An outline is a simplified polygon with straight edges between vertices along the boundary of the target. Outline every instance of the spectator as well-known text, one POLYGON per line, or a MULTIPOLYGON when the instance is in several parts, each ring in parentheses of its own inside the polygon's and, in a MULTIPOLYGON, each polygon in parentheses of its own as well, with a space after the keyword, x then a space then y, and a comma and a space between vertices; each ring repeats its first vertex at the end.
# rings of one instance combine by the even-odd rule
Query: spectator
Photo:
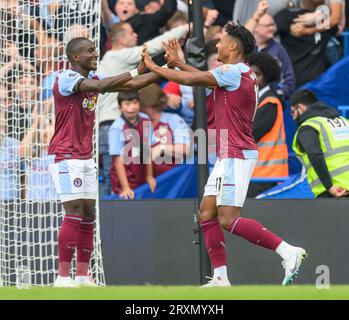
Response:
POLYGON ((33 66, 23 58, 23 57, 20 53, 19 49, 14 42, 9 41, 5 44, 5 48, 1 48, 1 55, 4 63, 0 68, 0 78, 7 78, 11 70, 18 70, 23 71, 32 72, 35 70, 33 66))
POLYGON ((205 44, 207 44, 212 41, 220 39, 223 31, 222 27, 215 25, 214 25, 209 28, 208 29, 205 34, 205 44))
MULTIPOLYGON (((178 84, 172 81, 170 81, 164 86, 163 90, 167 97, 167 105, 164 110, 166 112, 175 113, 182 117, 190 128, 192 126, 194 118, 194 102, 193 91, 192 87, 187 86, 178 84)), ((181 60, 184 61, 184 53, 178 41, 177 44, 177 52, 179 55, 181 60)))
POLYGON ((9 137, 15 138, 21 141, 29 128, 31 127, 31 117, 33 109, 39 98, 41 92, 38 81, 35 74, 23 73, 18 74, 18 81, 11 85, 11 90, 14 97, 12 104, 9 108, 8 119, 8 133, 9 137))
POLYGON ((168 100, 167 105, 164 110, 165 112, 174 113, 178 114, 187 124, 190 128, 192 126, 194 118, 194 103, 193 92, 192 88, 184 85, 179 85, 174 82, 170 81, 164 86, 163 91, 167 96, 168 100))
POLYGON ((145 42, 161 34, 159 29, 166 25, 167 22, 175 12, 177 8, 177 4, 176 0, 165 0, 163 6, 162 4, 161 9, 152 14, 148 13, 140 13, 136 6, 135 0, 117 0, 114 8, 116 15, 112 13, 106 0, 102 0, 102 18, 107 29, 108 29, 114 24, 127 21, 132 27, 137 36, 137 44, 141 45, 145 42))
MULTIPOLYGON (((253 134, 257 143, 259 156, 257 164, 253 173, 253 178, 283 178, 288 177, 288 154, 284 124, 284 119, 283 114, 284 110, 282 102, 276 91, 272 89, 271 84, 279 81, 281 72, 280 66, 276 60, 266 52, 255 53, 249 57, 248 61, 257 76, 257 84, 259 88, 259 97, 257 110, 253 122, 253 134)), ((254 197, 273 186, 277 183, 250 183, 248 194, 249 197, 254 197)))
MULTIPOLYGON (((313 35, 318 32, 320 32, 327 28, 338 27, 338 31, 337 35, 341 33, 344 29, 345 23, 345 4, 344 0, 326 0, 325 3, 331 14, 325 13, 324 14, 324 10, 316 10, 315 12, 302 14, 295 19, 290 29, 292 34, 297 37, 302 36, 313 35)), ((340 47, 340 43, 334 35, 330 39, 327 45, 326 52, 326 56, 328 64, 331 65, 335 64, 341 57, 340 47)))
MULTIPOLYGON (((209 164, 212 165, 216 162, 216 143, 215 108, 213 91, 207 88, 206 91, 207 122, 208 134, 208 154, 209 164)), ((171 66, 180 68, 185 63, 182 51, 177 41, 170 41, 168 45, 165 46, 166 50, 166 59, 171 66)), ((205 49, 206 53, 208 66, 209 70, 215 69, 217 67, 221 64, 218 60, 218 55, 216 46, 218 42, 218 40, 212 41, 208 44, 207 44, 205 49)), ((177 91, 180 92, 179 85, 177 85, 177 91)), ((173 82, 173 88, 175 88, 174 84, 173 82)), ((172 90, 175 92, 175 89, 172 90)))
POLYGON ((297 88, 310 81, 314 80, 324 72, 327 68, 326 51, 326 47, 329 40, 336 33, 338 29, 337 27, 310 35, 306 36, 296 37, 291 33, 291 27, 295 19, 300 15, 306 13, 314 12, 315 9, 319 1, 315 0, 301 0, 301 8, 285 9, 279 13, 274 17, 281 39, 282 44, 288 53, 294 68, 297 88))
POLYGON ((141 11, 147 14, 153 14, 159 11, 160 10, 162 5, 162 1, 160 0, 138 0, 137 2, 137 6, 140 10, 141 11))
POLYGON ((165 0, 160 10, 153 14, 143 14, 139 13, 139 12, 127 20, 131 25, 134 31, 138 36, 137 40, 137 44, 140 45, 147 41, 148 41, 160 35, 160 28, 164 27, 168 21, 176 11, 177 7, 177 3, 176 0, 165 0))
POLYGON ((28 61, 32 60, 34 56, 35 46, 35 35, 32 30, 28 30, 27 24, 22 22, 28 21, 26 16, 24 14, 24 4, 16 0, 10 0, 8 1, 2 1, 0 8, 1 23, 3 35, 7 41, 16 44, 20 43, 22 44, 26 43, 28 45, 18 47, 19 52, 22 57, 26 57, 28 61), (17 22, 21 21, 21 23, 17 22))
POLYGON ((153 173, 149 149, 152 135, 151 124, 148 116, 140 112, 140 104, 137 92, 133 91, 121 92, 118 96, 118 101, 120 108, 121 116, 114 121, 109 131, 109 146, 110 154, 113 158, 111 170, 111 177, 112 189, 115 194, 119 194, 121 198, 130 199, 134 199, 134 189, 146 182, 148 183, 152 192, 154 192, 156 186, 156 182, 153 176, 153 173))
POLYGON ((250 18, 255 12, 261 2, 266 2, 268 5, 268 15, 274 16, 284 9, 290 7, 288 8, 293 8, 297 4, 299 0, 267 0, 269 1, 261 0, 236 0, 233 13, 233 21, 235 22, 240 21, 241 24, 246 24, 250 18))
POLYGON ((188 19, 186 14, 180 11, 176 11, 173 15, 168 21, 166 25, 166 30, 170 30, 176 27, 187 24, 188 23, 188 19))
POLYGON ((219 13, 218 11, 213 9, 210 9, 206 11, 204 23, 204 34, 205 36, 210 27, 214 25, 216 20, 217 20, 219 13))
POLYGON ((213 9, 218 11, 218 15, 216 19, 215 20, 215 24, 216 24, 222 27, 231 19, 234 6, 234 4, 236 0, 204 0, 203 3, 204 11, 204 15, 206 15, 205 11, 210 10, 214 10, 213 9))
MULTIPOLYGON (((109 32, 112 45, 112 49, 105 54, 98 67, 98 71, 105 76, 114 76, 131 70, 137 66, 141 58, 142 46, 136 46, 136 35, 133 31, 131 25, 125 22, 113 25, 109 32)), ((103 163, 103 169, 104 183, 101 188, 102 195, 108 195, 110 188, 110 182, 109 177, 111 162, 111 158, 109 154, 108 139, 107 137, 110 126, 120 114, 117 97, 119 93, 108 93, 99 96, 98 101, 99 141, 99 150, 103 163)), ((163 52, 162 42, 175 38, 180 38, 186 35, 188 31, 188 26, 179 26, 148 42, 147 45, 150 54, 155 55, 163 52)))
POLYGON ((7 109, 11 104, 11 100, 9 96, 9 93, 7 88, 4 84, 0 83, 0 106, 2 106, 3 110, 7 110, 7 109))
POLYGON ((20 156, 25 159, 26 165, 26 181, 25 185, 26 193, 26 199, 35 201, 54 200, 58 199, 58 197, 48 168, 54 161, 54 157, 48 155, 48 146, 54 131, 54 124, 49 114, 52 114, 53 108, 53 100, 51 99, 45 101, 39 111, 39 113, 35 107, 32 116, 32 125, 21 142, 19 150, 20 156))
POLYGON ((19 145, 20 144, 19 140, 8 136, 6 131, 7 125, 7 121, 6 112, 0 109, 0 201, 9 201, 19 199, 20 195, 20 173, 19 169, 20 163, 20 159, 18 151, 19 145))
POLYGON ((309 90, 299 90, 293 94, 290 100, 291 106, 291 115, 296 122, 298 128, 293 141, 293 148, 295 152, 300 158, 307 171, 307 178, 315 197, 346 197, 349 193, 349 121, 340 115, 336 110, 317 100, 316 94, 309 90))
POLYGON ((270 85, 274 88, 280 90, 285 100, 289 99, 295 88, 295 77, 292 64, 288 55, 284 47, 274 39, 276 31, 276 26, 274 20, 270 15, 265 13, 267 7, 265 5, 266 1, 261 1, 256 12, 248 22, 246 26, 254 35, 259 53, 260 52, 266 52, 278 60, 281 67, 281 81, 270 85))
POLYGON ((144 88, 139 91, 140 98, 144 112, 151 118, 154 135, 154 143, 152 146, 152 153, 154 176, 157 176, 167 171, 179 163, 183 163, 184 158, 189 155, 190 147, 190 143, 189 128, 183 119, 179 115, 163 112, 163 108, 167 105, 167 98, 161 89, 157 84, 153 84, 144 88))
MULTIPOLYGON (((326 0, 325 5, 329 8, 330 12, 330 16, 325 16, 322 10, 318 10, 314 12, 301 14, 294 21, 291 27, 292 34, 296 36, 300 36, 311 35, 329 26, 330 28, 338 26, 339 33, 344 30, 345 22, 345 0, 326 0)), ((319 3, 322 4, 322 2, 319 3)))
POLYGON ((32 3, 26 8, 25 12, 33 17, 35 17, 41 28, 47 32, 49 36, 63 42, 65 33, 70 26, 75 24, 82 25, 88 28, 92 28, 92 25, 98 21, 97 17, 98 9, 98 2, 94 1, 70 1, 44 0, 37 3, 32 3), (92 16, 91 13, 95 13, 92 16))
POLYGON ((135 15, 139 12, 136 6, 135 0, 116 0, 113 8, 115 13, 114 14, 110 8, 107 0, 102 0, 101 6, 102 10, 102 21, 104 26, 107 30, 114 24, 125 21, 135 15))

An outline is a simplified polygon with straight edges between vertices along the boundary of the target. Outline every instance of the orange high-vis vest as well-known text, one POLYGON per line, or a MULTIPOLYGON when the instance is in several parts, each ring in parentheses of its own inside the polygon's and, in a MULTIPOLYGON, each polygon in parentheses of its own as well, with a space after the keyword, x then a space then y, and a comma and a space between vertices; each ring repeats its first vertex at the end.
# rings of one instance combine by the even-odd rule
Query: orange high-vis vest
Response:
POLYGON ((261 138, 257 145, 259 154, 258 161, 253 174, 253 178, 271 178, 288 177, 288 152, 284 124, 282 103, 277 97, 267 97, 258 105, 258 109, 269 103, 277 104, 277 117, 271 130, 261 138))

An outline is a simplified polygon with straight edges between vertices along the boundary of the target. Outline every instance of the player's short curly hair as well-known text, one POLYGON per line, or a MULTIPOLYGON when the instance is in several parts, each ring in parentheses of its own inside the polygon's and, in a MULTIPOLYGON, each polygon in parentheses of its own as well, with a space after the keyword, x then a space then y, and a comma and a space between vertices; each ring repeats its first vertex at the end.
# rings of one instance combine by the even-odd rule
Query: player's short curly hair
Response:
POLYGON ((238 39, 239 42, 241 46, 241 50, 243 53, 245 57, 247 57, 255 51, 256 47, 256 42, 254 37, 252 33, 238 22, 238 24, 230 23, 226 24, 225 28, 225 32, 232 37, 238 39))
POLYGON ((281 68, 277 60, 270 55, 266 52, 261 52, 259 53, 255 52, 247 58, 247 62, 252 66, 256 66, 261 72, 263 76, 265 82, 268 83, 279 81, 280 81, 281 77, 281 68))

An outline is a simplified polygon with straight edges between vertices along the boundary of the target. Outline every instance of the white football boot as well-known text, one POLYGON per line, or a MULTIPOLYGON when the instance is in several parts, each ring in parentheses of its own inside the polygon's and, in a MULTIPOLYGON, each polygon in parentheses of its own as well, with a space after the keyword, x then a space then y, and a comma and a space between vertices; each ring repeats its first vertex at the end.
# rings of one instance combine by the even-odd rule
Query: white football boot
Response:
POLYGON ((209 279, 208 283, 200 287, 203 287, 201 288, 214 287, 230 287, 231 285, 229 281, 230 280, 224 280, 219 276, 218 276, 211 278, 212 277, 207 277, 205 278, 209 279))
POLYGON ((77 276, 75 277, 75 281, 77 285, 77 286, 82 287, 98 287, 98 286, 90 277, 86 276, 77 276))
POLYGON ((71 277, 67 277, 57 276, 57 277, 53 286, 53 287, 60 288, 76 288, 78 287, 76 283, 71 277))
POLYGON ((285 270, 285 277, 282 283, 283 286, 289 285, 293 283, 295 277, 297 277, 300 269, 300 267, 303 261, 307 256, 307 255, 306 251, 302 248, 298 247, 296 247, 293 253, 286 259, 282 262, 282 264, 285 270))

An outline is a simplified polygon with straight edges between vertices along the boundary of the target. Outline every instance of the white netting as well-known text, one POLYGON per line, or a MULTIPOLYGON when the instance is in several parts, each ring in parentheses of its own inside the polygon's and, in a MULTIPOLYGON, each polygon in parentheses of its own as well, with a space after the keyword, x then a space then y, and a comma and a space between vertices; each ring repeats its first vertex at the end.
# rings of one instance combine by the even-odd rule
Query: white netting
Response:
MULTIPOLYGON (((52 284, 57 274, 58 261, 57 254, 57 236, 63 213, 63 209, 57 198, 48 169, 48 165, 53 159, 47 156, 47 148, 54 129, 54 111, 52 88, 58 70, 64 69, 67 65, 64 48, 69 39, 79 36, 86 36, 93 40, 98 48, 100 32, 100 0, 0 0, 0 285, 13 285, 22 281, 30 281, 32 285, 41 285, 52 284), (24 278, 23 273, 29 274, 29 280, 24 278)), ((97 210, 95 240, 95 248, 91 261, 91 273, 98 284, 105 284, 102 260, 100 234, 98 203, 97 210)))

